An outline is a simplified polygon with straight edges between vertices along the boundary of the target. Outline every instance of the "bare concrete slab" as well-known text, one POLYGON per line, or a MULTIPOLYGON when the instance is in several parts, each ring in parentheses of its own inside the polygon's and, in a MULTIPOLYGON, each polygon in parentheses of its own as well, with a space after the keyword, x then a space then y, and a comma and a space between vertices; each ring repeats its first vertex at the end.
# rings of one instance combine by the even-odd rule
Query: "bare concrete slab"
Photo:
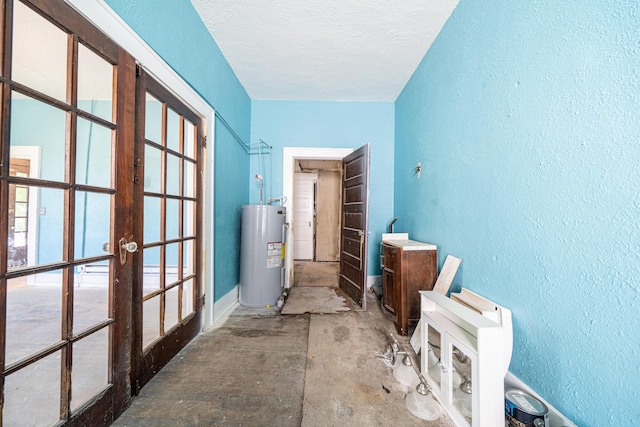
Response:
POLYGON ((314 286, 327 287, 338 287, 339 281, 339 274, 340 264, 337 262, 306 262, 301 266, 302 270, 299 275, 300 277, 297 286, 306 287, 314 286))
POLYGON ((281 312, 282 315, 312 313, 321 313, 326 314, 337 313, 350 310, 346 302, 346 298, 337 294, 335 288, 329 287, 303 287, 299 286, 291 289, 290 294, 281 312))
POLYGON ((445 414, 435 421, 429 422, 414 417, 407 409, 404 401, 407 390, 393 377, 392 370, 376 357, 377 352, 383 352, 389 342, 390 334, 394 332, 393 325, 382 313, 376 300, 370 297, 367 312, 351 312, 337 316, 312 315, 310 324, 304 397, 302 427, 336 426, 413 426, 452 427, 453 423, 445 414))
MULTIPOLYGON (((445 413, 437 421, 429 422, 414 417, 407 409, 404 401, 406 390, 393 376, 392 371, 376 355, 385 350, 395 329, 393 322, 382 310, 376 297, 369 293, 366 311, 348 311, 331 314, 279 315, 276 309, 237 307, 221 327, 202 333, 189 344, 143 388, 130 407, 113 425, 120 426, 234 426, 257 427, 270 426, 341 427, 400 426, 453 427, 452 421, 445 413)), ((404 349, 410 349, 408 337, 397 336, 404 349)))
POLYGON ((189 344, 144 387, 127 410, 113 425, 120 426, 254 426, 271 425, 295 427, 301 425, 303 392, 309 316, 279 316, 273 311, 265 315, 253 315, 240 306, 236 313, 230 316, 223 327, 202 333, 189 344))

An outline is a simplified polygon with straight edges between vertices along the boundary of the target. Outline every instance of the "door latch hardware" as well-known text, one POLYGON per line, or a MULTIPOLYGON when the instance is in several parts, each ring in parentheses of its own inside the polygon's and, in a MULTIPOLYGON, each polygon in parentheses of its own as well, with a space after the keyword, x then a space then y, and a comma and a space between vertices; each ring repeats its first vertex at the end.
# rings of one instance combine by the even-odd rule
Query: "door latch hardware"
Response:
MULTIPOLYGON (((364 237, 364 231, 362 230, 358 230, 358 234, 360 238, 360 248, 359 255, 360 263, 359 270, 362 271, 363 267, 363 257, 364 237)), ((359 303, 361 304, 361 300, 359 303)))
POLYGON ((120 261, 121 265, 125 265, 127 258, 127 253, 132 253, 137 252, 138 246, 136 242, 127 242, 126 238, 122 237, 119 241, 120 255, 120 261))

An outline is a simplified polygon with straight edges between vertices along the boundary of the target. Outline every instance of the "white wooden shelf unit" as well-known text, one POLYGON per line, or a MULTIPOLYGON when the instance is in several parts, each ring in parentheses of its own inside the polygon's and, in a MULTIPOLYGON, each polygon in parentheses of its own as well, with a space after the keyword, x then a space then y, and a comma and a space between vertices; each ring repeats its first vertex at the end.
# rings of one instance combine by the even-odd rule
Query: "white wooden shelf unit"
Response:
POLYGON ((510 354, 510 349, 505 349, 505 329, 502 325, 455 301, 434 291, 421 291, 421 370, 431 389, 434 396, 440 402, 457 426, 466 427, 492 427, 504 425, 505 416, 504 403, 504 387, 505 367, 505 354, 510 354), (433 375, 433 369, 428 369, 429 332, 431 328, 433 335, 439 335, 440 361, 436 369, 440 371, 433 375), (460 381, 471 380, 471 393, 467 395, 471 400, 471 412, 461 409, 460 401, 456 402, 456 397, 461 397, 460 381), (465 354, 468 358, 465 367, 461 367, 454 352, 465 354))

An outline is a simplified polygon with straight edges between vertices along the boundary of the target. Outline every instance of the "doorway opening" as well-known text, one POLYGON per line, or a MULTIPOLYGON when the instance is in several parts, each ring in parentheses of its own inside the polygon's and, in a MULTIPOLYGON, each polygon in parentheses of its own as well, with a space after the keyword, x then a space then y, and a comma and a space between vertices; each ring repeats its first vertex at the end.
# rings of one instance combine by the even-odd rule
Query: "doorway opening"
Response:
MULTIPOLYGON (((285 147, 283 151, 283 194, 290 202, 286 214, 286 223, 295 224, 296 200, 295 184, 296 180, 296 174, 308 172, 335 169, 334 163, 340 164, 340 172, 342 167, 341 163, 344 157, 355 151, 350 148, 329 148, 285 147)), ((294 255, 297 251, 296 247, 297 243, 293 226, 288 229, 287 243, 289 242, 285 256, 285 263, 288 274, 285 280, 285 287, 290 288, 294 282, 294 255)), ((331 256, 331 236, 325 236, 330 240, 325 243, 321 243, 323 248, 328 248, 329 256, 331 256)), ((312 244, 313 257, 306 260, 317 260, 317 253, 315 239, 314 238, 312 244)), ((334 261, 339 260, 339 222, 335 232, 337 236, 337 257, 334 261)), ((316 207, 320 204, 330 207, 329 203, 318 201, 314 203, 316 207)), ((316 228, 318 224, 315 214, 311 225, 316 228)), ((339 220, 340 198, 336 202, 338 207, 337 215, 339 220)), ((322 220, 322 227, 332 222, 322 220)), ((341 196, 341 179, 337 190, 341 196)), ((330 189, 329 193, 317 197, 322 197, 331 195, 330 189)), ((321 256, 326 257, 323 249, 321 256)), ((316 229, 316 237, 320 231, 316 229)), ((342 172, 338 175, 341 178, 342 172)), ((316 208, 314 213, 318 213, 316 208)))
POLYGON ((294 187, 294 261, 336 262, 340 260, 340 231, 341 221, 340 208, 342 200, 342 162, 337 160, 301 159, 296 159, 295 164, 294 187))
POLYGON ((346 149, 298 148, 284 147, 283 152, 283 196, 291 201, 287 211, 287 221, 289 225, 287 233, 287 249, 285 253, 285 266, 288 273, 285 278, 285 287, 290 288, 294 278, 293 257, 296 242, 292 232, 295 228, 294 219, 295 206, 294 187, 294 166, 298 159, 341 160, 343 172, 340 182, 341 189, 340 228, 340 272, 339 287, 346 292, 353 301, 362 308, 366 308, 367 256, 369 177, 369 159, 370 145, 366 144, 356 150, 346 149))
POLYGON ((339 285, 340 240, 342 189, 342 161, 314 159, 295 159, 293 216, 294 286, 325 286, 337 290, 339 285))

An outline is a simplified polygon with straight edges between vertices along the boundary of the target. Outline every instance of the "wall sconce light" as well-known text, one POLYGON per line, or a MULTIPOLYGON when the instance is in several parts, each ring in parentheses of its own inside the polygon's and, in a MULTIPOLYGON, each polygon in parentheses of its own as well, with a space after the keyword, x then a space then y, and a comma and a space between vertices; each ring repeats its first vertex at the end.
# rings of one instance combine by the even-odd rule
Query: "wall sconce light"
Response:
POLYGON ((420 162, 419 161, 416 167, 415 166, 414 174, 417 175, 418 179, 420 178, 422 167, 420 162))

